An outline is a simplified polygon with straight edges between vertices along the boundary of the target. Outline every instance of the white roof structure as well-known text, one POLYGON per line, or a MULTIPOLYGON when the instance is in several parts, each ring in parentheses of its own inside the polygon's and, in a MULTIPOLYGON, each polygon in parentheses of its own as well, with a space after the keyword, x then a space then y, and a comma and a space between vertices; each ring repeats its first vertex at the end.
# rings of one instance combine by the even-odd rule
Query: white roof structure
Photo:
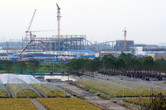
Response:
POLYGON ((0 74, 0 80, 1 80, 3 84, 10 83, 20 83, 16 80, 19 79, 20 79, 24 81, 29 84, 32 83, 40 83, 40 81, 35 78, 31 75, 22 75, 8 74, 0 74))

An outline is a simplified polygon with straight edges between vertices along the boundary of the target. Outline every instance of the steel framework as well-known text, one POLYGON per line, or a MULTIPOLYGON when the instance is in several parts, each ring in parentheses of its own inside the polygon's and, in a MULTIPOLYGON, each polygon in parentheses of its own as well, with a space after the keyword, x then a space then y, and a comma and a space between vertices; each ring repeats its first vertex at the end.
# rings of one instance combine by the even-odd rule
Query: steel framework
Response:
POLYGON ((59 35, 54 35, 56 36, 48 37, 35 37, 31 40, 25 39, 23 41, 24 43, 29 42, 27 43, 25 48, 28 50, 35 50, 52 51, 59 51, 76 50, 95 50, 95 47, 94 46, 90 41, 86 40, 86 35, 61 35, 60 39, 58 36, 59 35))

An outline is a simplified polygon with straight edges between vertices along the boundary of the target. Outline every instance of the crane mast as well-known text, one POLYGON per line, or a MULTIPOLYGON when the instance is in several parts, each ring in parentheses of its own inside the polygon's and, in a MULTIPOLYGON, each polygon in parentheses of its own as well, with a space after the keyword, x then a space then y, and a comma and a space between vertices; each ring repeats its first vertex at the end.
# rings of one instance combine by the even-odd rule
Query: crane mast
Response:
POLYGON ((36 13, 37 9, 36 11, 36 8, 33 14, 29 25, 27 31, 29 31, 31 27, 32 23, 34 19, 34 17, 36 13))
POLYGON ((25 42, 26 46, 28 42, 28 31, 29 33, 29 40, 32 40, 33 37, 31 33, 30 34, 30 29, 32 24, 37 10, 35 9, 34 13, 33 14, 28 27, 26 31, 24 32, 26 33, 25 38, 25 42))
MULTIPOLYGON (((26 32, 26 33, 31 31, 30 30, 32 24, 37 10, 35 8, 35 10, 32 16, 30 23, 26 32)), ((33 37, 30 32, 30 39, 31 41, 33 37)))
POLYGON ((61 9, 58 4, 56 4, 57 8, 57 23, 58 31, 57 29, 58 34, 58 38, 60 38, 60 24, 61 12, 60 11, 61 9))
MULTIPOLYGON (((30 44, 34 36, 32 34, 30 30, 32 24, 37 10, 36 8, 35 11, 34 11, 29 24, 27 30, 24 32, 26 33, 25 36, 25 40, 26 48, 28 44, 29 46, 28 39, 28 33, 29 35, 30 44)), ((19 56, 21 60, 21 57, 22 51, 19 56)), ((22 49, 23 47, 23 43, 22 44, 22 49)), ((23 42, 23 38, 22 41, 23 42)), ((24 52, 24 49, 23 50, 24 52)))
POLYGON ((124 51, 127 51, 126 44, 126 40, 127 32, 126 28, 123 30, 124 34, 124 51))

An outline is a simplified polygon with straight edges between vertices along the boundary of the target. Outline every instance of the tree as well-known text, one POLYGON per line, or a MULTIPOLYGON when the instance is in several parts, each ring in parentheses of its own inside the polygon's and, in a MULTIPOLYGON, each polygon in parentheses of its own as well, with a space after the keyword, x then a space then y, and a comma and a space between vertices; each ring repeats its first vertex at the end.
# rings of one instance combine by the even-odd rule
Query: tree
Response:
POLYGON ((143 63, 145 70, 152 70, 154 65, 154 61, 152 57, 150 56, 146 57, 145 56, 143 63))
POLYGON ((102 63, 100 58, 98 57, 96 58, 95 58, 91 61, 92 63, 92 68, 91 69, 93 73, 93 71, 97 71, 102 67, 102 63))
POLYGON ((160 60, 155 60, 154 63, 154 70, 160 72, 164 72, 165 70, 166 64, 163 59, 158 59, 160 60))
POLYGON ((94 58, 93 60, 89 59, 85 59, 84 65, 85 71, 89 71, 94 72, 99 70, 102 66, 101 59, 99 58, 94 58))
POLYGON ((111 68, 112 70, 116 68, 116 59, 113 55, 109 54, 111 55, 107 55, 102 58, 103 65, 105 69, 107 69, 111 68))
POLYGON ((80 76, 82 74, 80 72, 82 64, 81 66, 81 60, 76 59, 72 59, 67 65, 68 66, 67 69, 67 73, 70 74, 76 75, 80 76))
POLYGON ((35 60, 32 60, 30 61, 28 66, 30 70, 33 70, 31 71, 35 73, 38 68, 39 68, 40 64, 39 62, 35 60))
POLYGON ((149 106, 151 107, 149 107, 150 109, 151 110, 166 110, 166 98, 162 95, 164 94, 160 93, 159 94, 155 96, 153 94, 152 97, 151 102, 149 106))
POLYGON ((125 69, 128 70, 132 70, 133 69, 133 65, 134 61, 133 60, 134 56, 133 55, 128 53, 129 54, 122 53, 119 57, 121 60, 122 58, 125 63, 125 69))
POLYGON ((12 68, 12 63, 13 65, 12 61, 4 61, 5 67, 6 72, 10 73, 12 68))
POLYGON ((120 59, 116 59, 116 69, 121 70, 123 70, 125 68, 125 64, 124 60, 119 58, 120 59))
POLYGON ((17 63, 19 64, 17 65, 20 70, 20 73, 23 74, 23 69, 24 71, 27 67, 26 63, 21 61, 22 62, 17 63))

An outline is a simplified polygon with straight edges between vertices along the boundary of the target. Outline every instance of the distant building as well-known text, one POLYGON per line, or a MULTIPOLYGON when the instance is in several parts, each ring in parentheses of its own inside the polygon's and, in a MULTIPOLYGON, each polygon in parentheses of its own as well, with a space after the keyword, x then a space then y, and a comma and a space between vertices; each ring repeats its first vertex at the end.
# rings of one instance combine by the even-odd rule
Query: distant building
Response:
POLYGON ((4 53, 0 53, 0 60, 9 60, 9 56, 8 55, 4 53))
POLYGON ((158 59, 162 59, 166 60, 166 52, 162 53, 158 53, 148 54, 149 57, 150 55, 153 59, 157 60, 158 59))
MULTIPOLYGON (((116 40, 116 44, 114 48, 115 48, 116 51, 124 51, 124 40, 116 40)), ((126 51, 132 51, 134 46, 134 41, 132 40, 126 40, 126 51)))

